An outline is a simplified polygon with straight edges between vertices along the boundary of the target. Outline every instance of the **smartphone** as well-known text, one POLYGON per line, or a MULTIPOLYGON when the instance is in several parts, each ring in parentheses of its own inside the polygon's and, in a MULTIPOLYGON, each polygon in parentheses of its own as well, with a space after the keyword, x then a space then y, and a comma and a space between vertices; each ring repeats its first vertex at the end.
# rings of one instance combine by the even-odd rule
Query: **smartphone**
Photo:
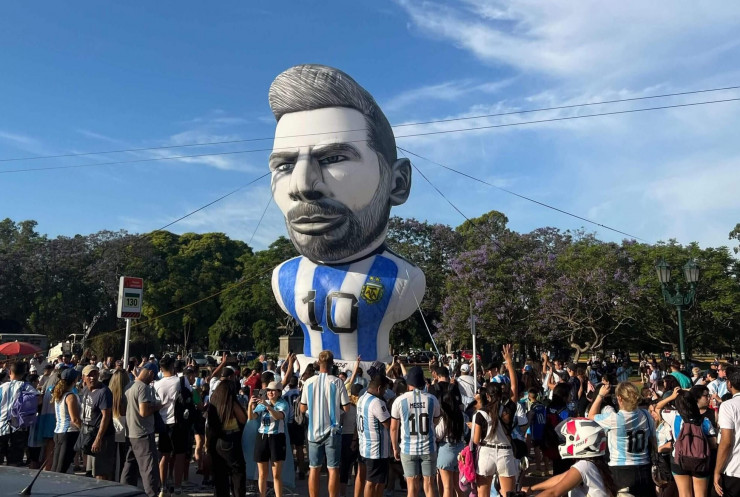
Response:
POLYGON ((260 389, 258 395, 261 400, 266 400, 267 398, 267 390, 265 389, 260 389))

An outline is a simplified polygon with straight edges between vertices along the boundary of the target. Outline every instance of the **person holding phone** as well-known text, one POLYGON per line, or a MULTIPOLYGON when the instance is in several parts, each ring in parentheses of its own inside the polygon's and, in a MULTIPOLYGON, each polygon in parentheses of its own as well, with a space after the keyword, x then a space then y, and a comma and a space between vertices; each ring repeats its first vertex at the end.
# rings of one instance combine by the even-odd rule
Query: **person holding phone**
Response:
POLYGON ((254 449, 254 459, 258 466, 258 484, 261 497, 266 497, 267 491, 267 481, 270 462, 272 467, 275 496, 282 497, 283 493, 281 476, 283 463, 286 458, 286 448, 285 425, 286 416, 289 411, 289 404, 281 398, 282 384, 272 381, 265 390, 266 399, 260 395, 252 396, 249 403, 248 415, 250 420, 260 420, 260 425, 254 449))

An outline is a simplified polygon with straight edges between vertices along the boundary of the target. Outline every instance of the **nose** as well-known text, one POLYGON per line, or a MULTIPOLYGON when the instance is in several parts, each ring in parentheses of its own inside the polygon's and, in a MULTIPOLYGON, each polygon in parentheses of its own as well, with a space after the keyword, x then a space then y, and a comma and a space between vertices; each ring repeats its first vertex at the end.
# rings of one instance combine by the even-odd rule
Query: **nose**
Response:
POLYGON ((328 191, 324 182, 321 167, 315 159, 306 153, 301 153, 297 160, 291 175, 290 195, 293 200, 312 201, 318 200, 327 195, 328 191))

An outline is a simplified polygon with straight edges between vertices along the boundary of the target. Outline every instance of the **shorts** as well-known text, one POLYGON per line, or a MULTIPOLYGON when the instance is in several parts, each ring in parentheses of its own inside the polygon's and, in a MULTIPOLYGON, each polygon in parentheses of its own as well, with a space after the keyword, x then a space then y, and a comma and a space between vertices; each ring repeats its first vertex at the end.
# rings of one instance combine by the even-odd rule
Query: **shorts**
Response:
POLYGON ((386 485, 389 470, 389 458, 377 459, 366 459, 362 458, 361 461, 365 466, 366 470, 366 475, 365 479, 367 482, 386 485))
POLYGON ((284 433, 269 435, 258 433, 255 443, 254 450, 254 458, 255 462, 272 462, 285 461, 286 457, 286 438, 284 433))
POLYGON ((712 471, 710 470, 703 472, 691 472, 683 470, 675 461, 671 458, 670 466, 671 472, 674 476, 690 476, 694 478, 703 479, 709 478, 712 475, 712 471))
POLYGON ((110 480, 114 480, 114 476, 116 476, 117 450, 117 446, 115 440, 115 436, 109 436, 103 437, 100 450, 93 454, 92 470, 94 476, 103 476, 110 480))
POLYGON ((334 469, 340 468, 341 462, 341 445, 342 437, 341 432, 335 434, 331 434, 320 442, 308 442, 309 468, 320 468, 323 464, 326 458, 327 468, 334 469))
POLYGON ((401 461, 405 478, 413 478, 421 475, 425 477, 432 477, 436 475, 437 463, 437 454, 412 455, 401 454, 401 461))
POLYGON ((189 446, 191 441, 189 431, 189 427, 182 427, 175 424, 167 425, 167 431, 159 435, 158 449, 160 453, 164 455, 175 454, 187 454, 189 451, 189 446))
POLYGON ((515 477, 519 476, 519 462, 515 457, 511 448, 506 449, 493 447, 480 447, 478 455, 478 465, 477 474, 483 476, 515 477))
POLYGON ((296 446, 300 446, 304 445, 305 441, 305 432, 303 427, 298 425, 294 423, 288 423, 288 433, 290 440, 291 445, 296 446))
POLYGON ((458 462, 457 458, 459 454, 464 448, 467 445, 463 442, 453 444, 441 442, 439 445, 437 456, 437 468, 441 470, 452 471, 459 471, 458 462))

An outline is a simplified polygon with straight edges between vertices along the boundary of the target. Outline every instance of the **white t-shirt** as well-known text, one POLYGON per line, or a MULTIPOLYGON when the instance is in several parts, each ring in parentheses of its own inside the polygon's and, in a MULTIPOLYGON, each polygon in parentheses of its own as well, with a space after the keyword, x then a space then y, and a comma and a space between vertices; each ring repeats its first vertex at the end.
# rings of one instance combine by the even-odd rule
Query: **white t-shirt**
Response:
MULTIPOLYGON (((484 436, 482 441, 484 441, 488 444, 505 445, 510 445, 511 443, 507 435, 503 424, 499 418, 495 433, 492 433, 492 421, 488 413, 483 410, 478 410, 473 416, 473 422, 476 423, 476 419, 479 417, 483 418, 486 422, 487 427, 485 436, 484 436)), ((503 405, 499 410, 499 416, 501 416, 503 409, 503 405)))
POLYGON ((572 467, 580 473, 583 483, 575 487, 569 494, 570 497, 609 497, 609 495, 604 489, 604 483, 600 473, 596 465, 590 461, 584 459, 576 462, 572 467))
POLYGON ((734 394, 732 399, 722 403, 719 408, 718 425, 720 429, 730 429, 734 430, 734 440, 732 444, 732 448, 724 473, 729 476, 740 478, 740 394, 734 394))
MULTIPOLYGON (((165 423, 169 425, 175 423, 175 401, 180 390, 180 377, 176 376, 165 377, 155 382, 154 387, 157 394, 161 400, 163 408, 160 412, 165 423)), ((192 388, 188 381, 184 381, 185 387, 192 391, 192 388)))

